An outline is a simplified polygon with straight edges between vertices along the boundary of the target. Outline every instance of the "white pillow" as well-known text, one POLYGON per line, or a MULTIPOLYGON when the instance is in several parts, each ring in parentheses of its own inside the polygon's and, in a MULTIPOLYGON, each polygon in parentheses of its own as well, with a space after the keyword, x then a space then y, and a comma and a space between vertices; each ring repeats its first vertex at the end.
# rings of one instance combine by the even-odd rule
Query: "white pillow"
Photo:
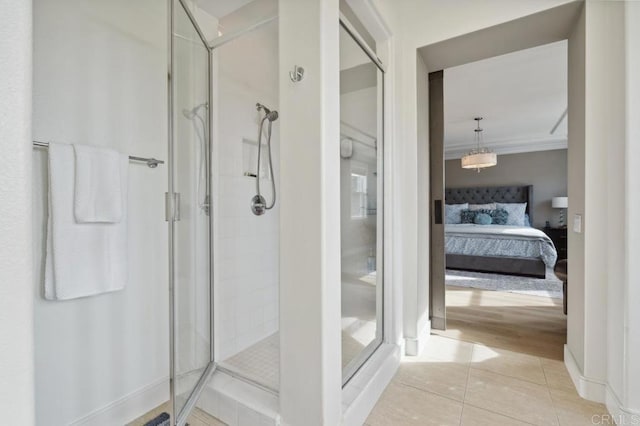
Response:
POLYGON ((508 215, 507 221, 506 225, 517 226, 525 226, 525 214, 527 203, 496 203, 496 209, 503 209, 507 211, 508 215))
POLYGON ((469 203, 465 203, 461 204, 445 204, 445 224, 461 224, 461 212, 469 208, 469 203))
POLYGON ((495 210, 496 208, 496 203, 489 203, 485 204, 469 204, 469 210, 473 211, 482 210, 495 210))

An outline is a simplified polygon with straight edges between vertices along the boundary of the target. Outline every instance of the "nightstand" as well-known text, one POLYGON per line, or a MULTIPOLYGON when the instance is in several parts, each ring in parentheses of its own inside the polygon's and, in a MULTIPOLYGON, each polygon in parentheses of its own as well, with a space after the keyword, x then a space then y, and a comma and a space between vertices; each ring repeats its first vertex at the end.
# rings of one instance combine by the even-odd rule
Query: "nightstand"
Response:
POLYGON ((556 248, 558 255, 558 260, 567 259, 567 227, 560 228, 546 227, 542 229, 550 238, 553 242, 556 248))

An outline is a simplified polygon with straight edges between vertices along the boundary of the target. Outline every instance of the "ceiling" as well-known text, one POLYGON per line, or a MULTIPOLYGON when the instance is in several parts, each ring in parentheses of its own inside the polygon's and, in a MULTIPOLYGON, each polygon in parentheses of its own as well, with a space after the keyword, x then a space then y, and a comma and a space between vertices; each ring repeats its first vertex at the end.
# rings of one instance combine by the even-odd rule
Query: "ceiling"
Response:
POLYGON ((234 11, 249 3, 254 0, 195 0, 199 7, 200 7, 208 13, 213 16, 219 18, 225 17, 234 11))
POLYGON ((567 120, 564 116, 567 106, 567 41, 561 41, 446 69, 444 75, 445 141, 445 155, 447 159, 459 158, 474 146, 475 116, 485 117, 481 124, 485 144, 499 154, 567 148, 567 120), (551 130, 560 121, 559 125, 552 135, 551 130))

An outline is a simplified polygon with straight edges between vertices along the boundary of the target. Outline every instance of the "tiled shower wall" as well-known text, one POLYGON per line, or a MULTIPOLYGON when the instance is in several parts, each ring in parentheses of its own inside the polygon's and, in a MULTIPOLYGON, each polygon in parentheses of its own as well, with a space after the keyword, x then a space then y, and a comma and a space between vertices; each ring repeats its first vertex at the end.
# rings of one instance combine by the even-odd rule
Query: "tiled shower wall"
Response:
MULTIPOLYGON (((216 99, 214 149, 214 215, 215 239, 214 254, 216 347, 218 360, 223 360, 278 331, 279 243, 279 205, 262 216, 255 216, 250 209, 250 200, 256 192, 255 178, 244 176, 247 171, 255 173, 256 164, 246 158, 256 146, 249 143, 257 141, 260 116, 255 107, 257 101, 277 110, 278 87, 277 82, 278 57, 277 52, 277 22, 217 49, 215 58, 218 76, 216 99), (249 164, 252 170, 245 170, 249 164)), ((277 184, 279 165, 279 120, 273 124, 272 144, 275 178, 277 184)), ((261 190, 267 201, 271 200, 271 182, 264 178, 261 182, 261 190)), ((263 161, 266 161, 265 148, 263 144, 263 161)))

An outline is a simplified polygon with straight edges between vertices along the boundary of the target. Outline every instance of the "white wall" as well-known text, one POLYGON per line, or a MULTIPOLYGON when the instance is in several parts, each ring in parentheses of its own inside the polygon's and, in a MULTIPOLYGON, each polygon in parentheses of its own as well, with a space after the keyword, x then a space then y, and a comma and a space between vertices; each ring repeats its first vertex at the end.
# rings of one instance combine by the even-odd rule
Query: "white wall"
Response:
POLYGON ((31 136, 32 6, 30 1, 15 2, 10 0, 1 0, 0 5, 0 87, 0 199, 0 289, 0 407, 3 413, 3 423, 27 426, 34 423, 33 358, 33 313, 31 221, 31 157, 32 153, 31 136))
MULTIPOLYGON (((397 226, 394 238, 394 283, 402 283, 405 293, 402 298, 428 297, 428 280, 418 282, 418 263, 427 260, 428 256, 421 255, 424 259, 417 257, 419 243, 417 239, 418 220, 423 217, 421 211, 418 216, 418 166, 422 167, 423 159, 418 160, 417 140, 418 136, 417 89, 417 59, 416 50, 421 47, 515 19, 571 1, 569 0, 551 0, 543 2, 532 0, 513 2, 506 0, 498 0, 480 3, 472 0, 464 0, 453 2, 442 2, 437 0, 400 2, 389 0, 371 0, 394 35, 392 45, 393 57, 389 58, 390 71, 388 75, 393 97, 389 102, 393 102, 394 108, 391 116, 387 116, 391 123, 394 139, 398 145, 394 147, 393 167, 403 172, 394 177, 394 188, 398 198, 395 202, 397 226)), ((410 320, 417 323, 427 314, 428 304, 410 320)), ((422 334, 425 338, 429 332, 422 334)))
MULTIPOLYGON (((636 281, 626 260, 636 248, 628 233, 635 231, 636 213, 631 207, 638 200, 629 196, 636 175, 624 167, 635 145, 628 133, 635 135, 637 130, 632 118, 636 106, 626 93, 637 88, 631 79, 637 65, 637 6, 632 2, 601 2, 587 0, 585 13, 571 29, 569 54, 570 66, 570 112, 569 171, 569 224, 574 214, 581 214, 583 222, 581 232, 569 232, 569 330, 566 360, 582 395, 604 401, 605 388, 613 386, 621 403, 609 404, 633 413, 637 406, 638 386, 634 382, 639 368, 632 360, 638 358, 638 342, 632 334, 638 295, 636 281), (610 298, 610 306, 602 304, 610 298), (614 308, 618 312, 606 314, 614 308)), ((404 195, 399 209, 407 227, 401 234, 403 282, 411 281, 416 260, 405 254, 413 249, 413 238, 408 232, 415 229, 416 189, 414 163, 416 144, 416 62, 414 53, 416 48, 518 18, 568 2, 564 1, 528 1, 512 2, 501 0, 480 3, 469 0, 445 3, 437 1, 400 2, 377 0, 376 4, 395 33, 395 67, 401 71, 393 79, 395 94, 395 138, 409 145, 397 153, 397 164, 405 167, 402 174, 404 195)), ((413 293, 402 296, 413 297, 413 293)))
POLYGON ((280 72, 281 141, 280 300, 280 343, 281 347, 280 396, 280 413, 284 425, 335 425, 340 423, 341 407, 341 375, 340 326, 340 267, 339 158, 339 80, 338 1, 315 0, 281 1, 279 5, 280 70, 287 70, 295 64, 305 67, 305 78, 299 83, 291 82, 286 72, 280 72))
MULTIPOLYGON (((216 288, 216 347, 218 360, 223 360, 278 331, 279 297, 279 224, 281 200, 279 190, 280 160, 279 137, 282 118, 272 123, 272 153, 277 195, 275 207, 261 216, 255 216, 250 209, 250 201, 256 193, 255 178, 244 176, 245 171, 256 173, 257 146, 246 141, 257 143, 259 125, 264 113, 255 110, 258 102, 273 110, 278 110, 278 22, 275 21, 213 51, 217 67, 217 90, 213 114, 217 123, 214 136, 214 215, 215 229, 214 268, 216 288)), ((266 8, 274 11, 278 4, 269 0, 263 0, 250 3, 220 20, 222 28, 241 28, 253 15, 264 16, 266 8)), ((264 125, 261 167, 263 174, 260 187, 262 194, 270 204, 273 196, 267 170, 266 138, 268 121, 264 125)))
POLYGON ((634 261, 640 257, 640 223, 637 216, 640 211, 640 172, 632 160, 640 155, 640 121, 636 120, 640 113, 640 83, 637 78, 640 72, 640 8, 640 4, 633 2, 626 2, 625 8, 626 68, 625 72, 626 86, 626 127, 625 166, 626 218, 625 277, 626 287, 624 291, 624 299, 626 304, 623 335, 624 342, 626 366, 623 383, 625 394, 623 401, 624 407, 637 412, 640 410, 640 381, 631 378, 640 378, 640 312, 637 308, 637 303, 640 299, 640 289, 638 276, 634 261))
MULTIPOLYGON (((132 163, 129 170, 129 280, 124 291, 68 301, 46 301, 42 297, 47 182, 46 151, 33 151, 34 168, 33 181, 34 194, 33 234, 35 275, 32 286, 35 308, 36 424, 67 424, 81 420, 94 424, 115 424, 127 421, 168 398, 168 338, 167 225, 164 219, 164 193, 167 187, 167 164, 154 169, 132 163), (115 415, 110 411, 90 416, 94 411, 113 407, 115 415)), ((130 154, 167 160, 166 31, 166 3, 152 0, 96 2, 65 0, 54 2, 39 0, 34 4, 34 110, 33 137, 37 139, 111 147, 130 154)))
POLYGON ((512 185, 533 185, 533 202, 531 206, 534 227, 544 227, 547 220, 553 226, 557 226, 559 219, 559 209, 551 208, 551 200, 554 196, 567 196, 567 149, 499 155, 498 164, 494 167, 483 169, 479 174, 475 170, 462 169, 459 159, 445 161, 445 187, 460 187, 512 185))

